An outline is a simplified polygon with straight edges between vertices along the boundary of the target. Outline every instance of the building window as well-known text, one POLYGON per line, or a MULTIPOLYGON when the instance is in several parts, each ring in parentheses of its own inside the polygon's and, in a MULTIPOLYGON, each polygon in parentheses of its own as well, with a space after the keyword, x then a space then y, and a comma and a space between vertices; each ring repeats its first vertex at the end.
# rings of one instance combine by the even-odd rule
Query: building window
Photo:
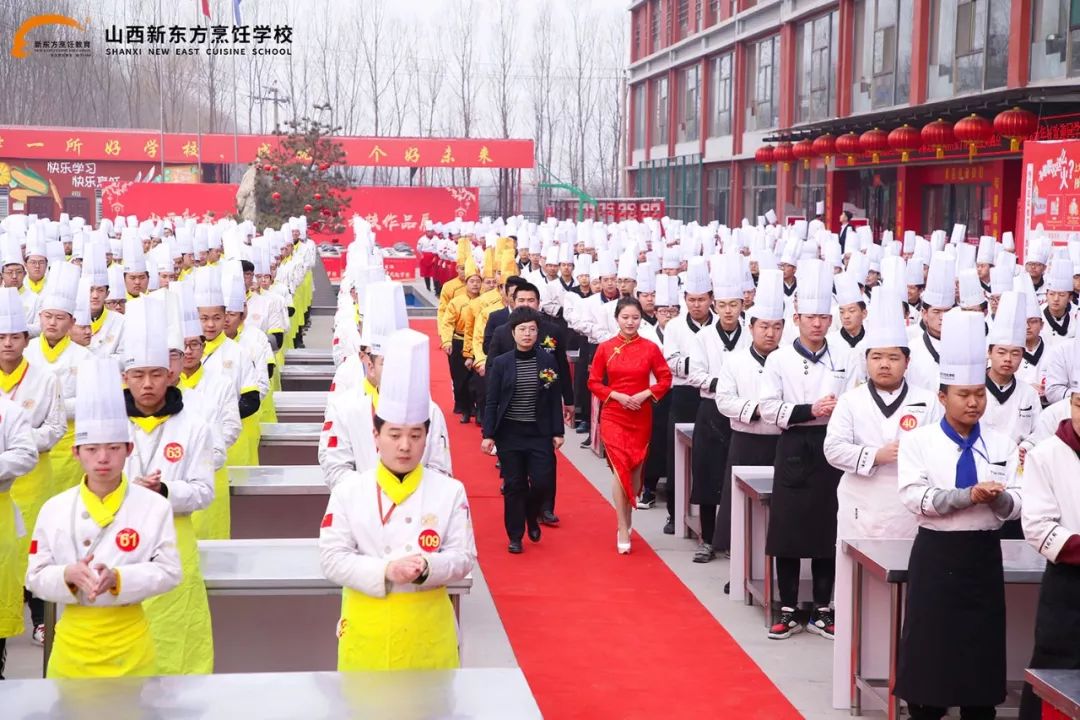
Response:
POLYGON ((646 130, 646 85, 642 84, 633 88, 633 121, 634 125, 633 132, 633 149, 637 150, 645 148, 646 130))
POLYGON ((704 29, 704 9, 706 0, 695 0, 696 5, 695 22, 694 31, 699 32, 704 29))
POLYGON ((669 186, 669 177, 666 159, 665 160, 652 161, 650 174, 651 184, 651 191, 649 196, 664 198, 666 204, 670 205, 669 186))
POLYGON ((747 80, 748 87, 747 128, 751 130, 760 130, 778 127, 779 120, 779 36, 774 36, 750 46, 747 80))
POLYGON ((650 30, 649 35, 650 39, 649 52, 652 53, 657 51, 661 48, 660 35, 661 14, 663 10, 660 0, 653 0, 650 6, 650 30))
POLYGON ((729 226, 731 182, 731 170, 729 166, 713 167, 706 171, 706 181, 705 214, 701 221, 706 224, 714 220, 729 226))
POLYGON ((687 37, 689 30, 689 0, 676 0, 678 4, 677 7, 677 23, 679 38, 687 37))
POLYGON ((699 96, 699 66, 695 64, 684 69, 680 72, 680 88, 679 123, 677 137, 678 142, 694 141, 698 139, 698 117, 700 109, 699 96))
POLYGON ((770 209, 775 209, 776 203, 776 165, 767 170, 763 165, 747 164, 745 174, 743 212, 753 223, 755 218, 763 215, 770 209))
POLYGON ((699 220, 700 208, 700 188, 701 174, 700 155, 680 157, 669 165, 670 192, 667 203, 667 212, 670 217, 687 222, 699 220))
POLYGON ((931 35, 929 52, 928 95, 931 100, 1005 86, 1007 77, 1008 41, 1010 22, 1010 4, 991 0, 931 0, 931 26, 937 25, 939 31, 931 35))
POLYGON ((731 109, 733 85, 732 78, 733 54, 728 53, 712 59, 712 67, 711 71, 712 81, 711 114, 712 120, 709 135, 714 138, 732 134, 732 118, 731 109))
POLYGON ((652 141, 652 145, 666 145, 668 141, 668 117, 669 113, 668 102, 668 81, 666 76, 653 81, 654 97, 654 115, 652 141))
POLYGON ((834 11, 803 24, 796 33, 796 55, 799 68, 796 78, 798 102, 797 121, 803 122, 830 118, 836 116, 836 94, 835 79, 837 72, 837 44, 834 40, 838 31, 838 13, 834 11))
POLYGON ((1080 74, 1080 3, 1075 0, 1033 0, 1032 7, 1031 57, 1030 72, 1032 80, 1049 80, 1080 74))
POLYGON ((815 217, 816 203, 825 199, 826 179, 827 174, 825 168, 804 168, 801 163, 795 163, 793 167, 794 172, 788 174, 792 179, 792 192, 788 195, 793 199, 785 208, 785 216, 801 216, 808 220, 815 217))
POLYGON ((640 59, 645 53, 642 47, 642 41, 643 37, 642 28, 644 21, 645 10, 643 8, 633 13, 632 20, 632 37, 631 41, 632 55, 633 60, 640 59))
POLYGON ((993 233, 991 197, 992 199, 991 185, 985 184, 974 184, 926 185, 923 190, 923 211, 922 216, 924 229, 928 232, 938 228, 950 228, 955 224, 964 224, 967 228, 966 233, 968 237, 977 237, 993 233))
POLYGON ((853 112, 859 112, 905 104, 909 101, 910 85, 913 11, 913 0, 856 0, 854 16, 853 112))

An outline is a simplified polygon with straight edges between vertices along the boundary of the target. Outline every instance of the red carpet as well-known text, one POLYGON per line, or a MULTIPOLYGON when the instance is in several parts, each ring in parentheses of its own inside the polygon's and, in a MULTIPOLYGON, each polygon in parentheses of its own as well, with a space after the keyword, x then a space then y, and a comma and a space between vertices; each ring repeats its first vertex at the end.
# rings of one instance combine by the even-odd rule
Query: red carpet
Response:
POLYGON ((413 321, 413 327, 432 336, 431 392, 448 419, 455 473, 465 484, 470 499, 480 563, 519 664, 546 718, 699 718, 780 720, 801 717, 784 696, 639 535, 635 537, 631 556, 618 556, 615 550, 616 522, 612 507, 568 460, 559 455, 557 511, 563 527, 545 530, 539 545, 526 541, 524 555, 507 554, 500 483, 493 459, 479 451, 481 436, 476 425, 462 426, 452 414, 452 395, 446 356, 439 350, 434 321, 413 321))

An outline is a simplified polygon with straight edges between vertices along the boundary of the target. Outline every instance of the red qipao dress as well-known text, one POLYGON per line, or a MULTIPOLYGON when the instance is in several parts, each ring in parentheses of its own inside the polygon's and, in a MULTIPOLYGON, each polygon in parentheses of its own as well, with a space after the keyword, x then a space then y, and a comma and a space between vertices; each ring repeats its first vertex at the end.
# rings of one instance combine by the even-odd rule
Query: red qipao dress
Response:
POLYGON ((599 417, 599 430, 609 464, 624 488, 627 498, 634 498, 631 473, 645 461, 651 437, 652 415, 652 403, 646 403, 638 410, 631 410, 610 399, 611 392, 619 392, 632 396, 648 388, 655 403, 672 388, 672 374, 659 347, 652 341, 637 336, 629 340, 618 335, 598 345, 589 373, 588 388, 602 404, 599 417), (655 384, 650 385, 651 378, 655 378, 655 384))

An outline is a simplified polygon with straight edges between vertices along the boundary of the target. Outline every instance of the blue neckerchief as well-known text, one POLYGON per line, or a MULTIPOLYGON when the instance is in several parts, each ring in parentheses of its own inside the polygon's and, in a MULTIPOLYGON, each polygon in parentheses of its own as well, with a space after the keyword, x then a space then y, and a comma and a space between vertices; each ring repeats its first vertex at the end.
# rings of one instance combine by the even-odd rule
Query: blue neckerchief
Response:
POLYGON ((794 339, 794 349, 798 354, 811 362, 816 364, 821 361, 821 360, 828 351, 828 347, 827 342, 823 344, 822 348, 816 354, 808 349, 802 344, 800 339, 794 339))
POLYGON ((974 425, 968 438, 962 438, 951 426, 946 419, 942 418, 940 426, 945 435, 961 449, 961 453, 956 465, 956 475, 955 486, 960 489, 972 487, 978 483, 977 467, 975 461, 974 444, 980 440, 981 434, 979 422, 974 425))

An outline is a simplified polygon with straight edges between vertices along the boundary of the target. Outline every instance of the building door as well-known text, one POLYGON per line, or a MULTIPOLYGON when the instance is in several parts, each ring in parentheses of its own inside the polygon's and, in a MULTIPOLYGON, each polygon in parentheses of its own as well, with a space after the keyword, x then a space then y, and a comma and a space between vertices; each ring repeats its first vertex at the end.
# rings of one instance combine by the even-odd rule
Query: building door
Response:
POLYGON ((922 230, 927 236, 934 230, 943 230, 950 234, 953 226, 958 223, 966 226, 966 236, 973 239, 992 232, 991 186, 987 183, 959 184, 929 185, 923 189, 922 230))
POLYGON ((57 220, 55 212, 56 208, 56 204, 54 200, 51 196, 46 195, 44 196, 31 196, 26 199, 26 213, 35 215, 39 218, 46 218, 50 220, 57 220))
POLYGON ((70 218, 79 217, 83 218, 88 225, 97 225, 92 218, 91 204, 90 199, 86 197, 68 196, 63 199, 63 212, 68 214, 70 218))

